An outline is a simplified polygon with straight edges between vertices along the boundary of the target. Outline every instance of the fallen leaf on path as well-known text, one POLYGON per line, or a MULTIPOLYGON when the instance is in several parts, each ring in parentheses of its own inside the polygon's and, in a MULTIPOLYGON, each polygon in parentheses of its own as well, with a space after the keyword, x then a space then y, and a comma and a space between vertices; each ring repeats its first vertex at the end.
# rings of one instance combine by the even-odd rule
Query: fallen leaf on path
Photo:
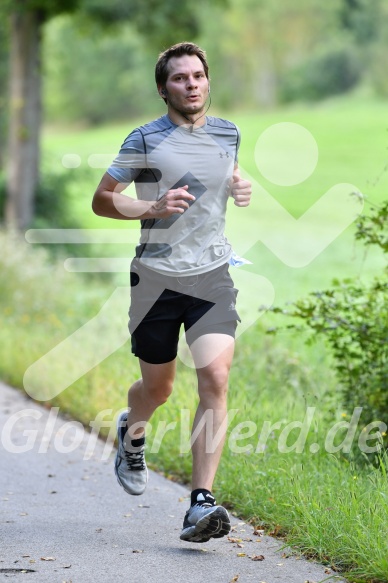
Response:
POLYGON ((132 550, 132 553, 143 553, 144 551, 145 550, 140 550, 134 549, 136 550, 132 550))
POLYGON ((254 536, 260 536, 264 535, 264 530, 262 529, 255 529, 253 533, 254 536))
POLYGON ((71 568, 71 564, 67 565, 63 565, 62 568, 66 569, 71 568))
POLYGON ((261 561, 265 560, 265 559, 264 555, 254 555, 250 557, 252 559, 250 560, 257 561, 261 561))
POLYGON ((232 543, 241 543, 242 541, 242 539, 240 538, 231 537, 227 537, 228 541, 232 543))
POLYGON ((237 575, 235 576, 231 579, 229 583, 234 583, 238 581, 239 577, 239 575, 237 575))
POLYGON ((54 561, 57 559, 53 557, 41 557, 41 560, 44 561, 54 561))
POLYGON ((245 557, 246 555, 246 553, 237 553, 237 556, 240 557, 245 557))

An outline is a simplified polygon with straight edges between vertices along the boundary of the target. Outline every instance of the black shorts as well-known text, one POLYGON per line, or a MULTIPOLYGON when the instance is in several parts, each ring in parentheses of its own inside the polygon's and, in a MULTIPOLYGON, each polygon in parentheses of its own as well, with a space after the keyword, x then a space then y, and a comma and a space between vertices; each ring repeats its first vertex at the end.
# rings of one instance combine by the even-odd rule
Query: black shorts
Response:
POLYGON ((180 329, 183 323, 188 344, 205 334, 214 333, 222 333, 234 337, 237 324, 240 319, 236 309, 236 299, 238 291, 234 286, 228 270, 228 263, 206 273, 197 275, 179 277, 162 275, 142 266, 136 258, 131 265, 131 304, 129 312, 129 330, 131 334, 132 350, 133 354, 148 363, 157 364, 166 363, 176 358, 177 354, 180 329))

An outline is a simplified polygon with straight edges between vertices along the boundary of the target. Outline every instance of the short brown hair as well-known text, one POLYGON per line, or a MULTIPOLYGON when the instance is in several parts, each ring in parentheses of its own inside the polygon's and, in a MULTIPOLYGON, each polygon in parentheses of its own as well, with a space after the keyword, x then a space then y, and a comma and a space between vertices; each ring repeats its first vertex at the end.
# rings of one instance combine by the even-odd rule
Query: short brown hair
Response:
POLYGON ((198 57, 202 63, 206 77, 209 79, 209 69, 205 51, 195 44, 190 42, 182 42, 172 46, 160 54, 155 67, 155 79, 157 86, 165 87, 168 76, 168 63, 171 58, 186 55, 194 55, 198 57))

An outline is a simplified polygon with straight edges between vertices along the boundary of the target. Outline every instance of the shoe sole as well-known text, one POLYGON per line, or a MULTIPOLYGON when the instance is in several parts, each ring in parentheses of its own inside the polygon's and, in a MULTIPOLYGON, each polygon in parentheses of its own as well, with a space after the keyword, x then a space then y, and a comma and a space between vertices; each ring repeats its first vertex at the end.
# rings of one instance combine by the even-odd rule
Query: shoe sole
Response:
MULTIPOLYGON (((118 450, 115 457, 114 470, 117 481, 124 491, 129 494, 135 496, 142 495, 146 489, 149 477, 148 469, 146 465, 146 484, 141 492, 136 492, 128 490, 122 483, 118 474, 118 463, 119 461, 118 450)), ((118 434, 119 429, 120 427, 121 429, 122 425, 121 414, 117 419, 116 425, 117 433, 118 434)))
POLYGON ((197 524, 185 529, 180 536, 180 539, 189 542, 201 543, 208 542, 212 538, 220 538, 228 534, 231 528, 229 516, 227 512, 224 508, 217 508, 214 512, 205 516, 197 522, 197 524))

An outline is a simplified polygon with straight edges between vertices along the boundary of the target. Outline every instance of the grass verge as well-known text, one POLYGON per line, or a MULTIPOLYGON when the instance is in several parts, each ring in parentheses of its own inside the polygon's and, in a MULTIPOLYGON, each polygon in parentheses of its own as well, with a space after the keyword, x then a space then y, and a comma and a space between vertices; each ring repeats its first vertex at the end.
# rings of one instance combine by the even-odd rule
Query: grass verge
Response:
MULTIPOLYGON (((235 410, 217 479, 215 492, 218 498, 243 517, 278 534, 284 534, 297 551, 320 560, 335 570, 346 573, 350 581, 388 582, 386 551, 388 515, 388 486, 386 476, 386 460, 382 458, 380 469, 367 464, 364 468, 355 468, 349 458, 326 452, 327 436, 334 423, 344 421, 336 393, 336 380, 331 371, 329 358, 320 345, 306 348, 300 339, 290 334, 279 339, 264 335, 264 321, 244 334, 237 344, 235 361, 231 376, 229 410, 235 410), (299 453, 295 450, 308 410, 311 418, 299 453)), ((3 322, 0 332, 3 355, 0 364, 0 377, 22 389, 24 373, 27 367, 75 332, 99 312, 115 283, 97 278, 92 284, 79 275, 66 273, 58 259, 52 261, 43 250, 32 249, 19 239, 1 234, 2 255, 1 308, 3 322)), ((57 406, 87 426, 102 410, 111 409, 110 419, 125 405, 126 386, 138 375, 137 364, 130 354, 129 345, 125 344, 46 403, 57 406)), ((147 455, 152 465, 186 483, 190 478, 191 458, 187 445, 190 423, 197 401, 194 370, 180 363, 174 392, 167 406, 160 408, 152 420, 148 441, 150 450, 147 455), (161 437, 160 427, 165 428, 165 435, 161 437)), ((60 362, 49 367, 51 385, 62 383, 64 370, 60 362)), ((105 320, 96 337, 90 337, 84 348, 86 354, 89 345, 95 347, 108 333, 105 320)), ((340 446, 347 431, 343 427, 333 438, 333 445, 340 446)), ((79 352, 72 357, 81 361, 85 354, 79 352)))

